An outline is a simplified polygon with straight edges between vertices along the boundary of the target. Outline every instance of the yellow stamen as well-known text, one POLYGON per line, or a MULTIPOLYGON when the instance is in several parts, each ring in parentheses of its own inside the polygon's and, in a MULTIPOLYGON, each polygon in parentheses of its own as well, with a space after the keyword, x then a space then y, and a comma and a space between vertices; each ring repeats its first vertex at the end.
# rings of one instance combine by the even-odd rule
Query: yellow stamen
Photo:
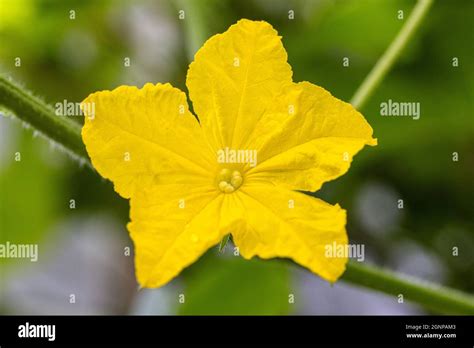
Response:
POLYGON ((239 171, 235 170, 231 170, 227 168, 223 168, 218 174, 217 179, 218 186, 221 191, 225 193, 231 193, 238 189, 242 185, 243 181, 242 175, 239 171))

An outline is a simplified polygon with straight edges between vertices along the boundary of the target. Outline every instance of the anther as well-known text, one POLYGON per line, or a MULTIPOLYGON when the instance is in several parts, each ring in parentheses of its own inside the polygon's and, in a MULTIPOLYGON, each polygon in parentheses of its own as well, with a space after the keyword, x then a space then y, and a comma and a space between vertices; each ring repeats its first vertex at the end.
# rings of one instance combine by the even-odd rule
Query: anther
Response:
POLYGON ((230 169, 224 167, 219 173, 217 177, 217 181, 219 189, 225 193, 231 193, 238 189, 243 183, 243 178, 240 172, 236 170, 231 171, 230 169))

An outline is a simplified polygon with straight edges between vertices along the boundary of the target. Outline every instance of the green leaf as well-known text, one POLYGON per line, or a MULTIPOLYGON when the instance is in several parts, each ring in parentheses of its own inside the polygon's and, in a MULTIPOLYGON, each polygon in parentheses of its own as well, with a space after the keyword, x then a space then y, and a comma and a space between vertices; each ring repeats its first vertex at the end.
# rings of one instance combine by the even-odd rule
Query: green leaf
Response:
POLYGON ((213 249, 194 266, 183 274, 185 285, 185 302, 178 307, 179 314, 192 315, 280 315, 287 314, 290 309, 288 298, 290 292, 289 287, 289 271, 287 266, 284 262, 277 260, 267 260, 253 259, 249 261, 230 253, 218 257, 213 249))

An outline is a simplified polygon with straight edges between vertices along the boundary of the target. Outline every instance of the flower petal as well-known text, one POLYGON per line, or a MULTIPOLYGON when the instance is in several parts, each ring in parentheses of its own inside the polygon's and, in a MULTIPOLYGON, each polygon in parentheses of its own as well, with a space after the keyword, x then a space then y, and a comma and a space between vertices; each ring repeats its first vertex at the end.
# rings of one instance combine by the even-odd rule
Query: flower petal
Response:
POLYGON ((243 19, 229 28, 225 33, 216 35, 209 39, 200 50, 196 53, 194 62, 189 67, 187 78, 187 84, 194 109, 198 116, 206 136, 215 149, 221 149, 227 147, 238 149, 248 136, 249 130, 253 128, 265 110, 279 92, 283 85, 293 82, 291 68, 287 63, 287 54, 276 31, 268 23, 261 21, 252 21, 243 19))
POLYGON ((197 119, 189 112, 185 94, 168 84, 147 84, 141 89, 129 86, 122 86, 112 91, 102 91, 90 95, 80 104, 86 115, 82 136, 93 165, 102 176, 113 181, 117 192, 125 198, 130 198, 138 186, 144 189, 151 184, 176 183, 197 183, 208 182, 208 170, 216 160, 204 138, 197 119))
POLYGON ((346 212, 337 205, 333 206, 319 199, 310 197, 304 194, 271 186, 259 185, 248 185, 239 190, 240 197, 245 210, 245 223, 240 225, 237 229, 232 231, 233 240, 239 248, 241 256, 248 259, 256 255, 264 259, 276 257, 290 258, 325 279, 332 282, 336 281, 344 271, 347 257, 327 257, 327 248, 335 245, 347 246, 347 237, 345 229, 346 217, 346 212))
POLYGON ((324 182, 334 179, 342 175, 348 170, 353 156, 366 145, 377 145, 377 140, 372 138, 373 130, 361 114, 350 105, 334 97, 328 92, 322 88, 306 82, 289 85, 283 90, 281 95, 277 97, 256 126, 252 136, 253 140, 246 147, 258 149, 258 165, 247 173, 248 179, 268 182, 294 190, 315 191, 319 189, 324 182))
POLYGON ((135 245, 135 262, 136 274, 138 281, 142 287, 158 287, 164 285, 178 274, 185 267, 193 262, 210 247, 218 243, 222 237, 217 227, 217 221, 215 217, 219 215, 222 202, 222 195, 218 195, 215 190, 198 189, 188 185, 171 185, 167 186, 155 187, 148 190, 139 191, 131 198, 131 222, 127 225, 135 245))

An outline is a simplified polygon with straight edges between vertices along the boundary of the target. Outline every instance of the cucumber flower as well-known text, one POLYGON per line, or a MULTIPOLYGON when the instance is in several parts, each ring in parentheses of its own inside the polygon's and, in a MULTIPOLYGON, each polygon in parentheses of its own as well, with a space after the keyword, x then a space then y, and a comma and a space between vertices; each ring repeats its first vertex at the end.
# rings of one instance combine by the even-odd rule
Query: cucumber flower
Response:
POLYGON ((328 257, 327 246, 348 245, 345 210, 299 191, 318 191, 323 183, 341 176, 348 170, 353 156, 366 145, 376 145, 372 129, 361 114, 350 105, 334 97, 324 89, 308 82, 293 83, 291 66, 287 63, 287 54, 277 33, 267 22, 242 19, 223 33, 211 37, 196 54, 187 74, 186 84, 195 114, 190 111, 185 93, 169 84, 147 84, 141 89, 130 86, 121 86, 111 91, 102 91, 91 94, 83 102, 83 109, 86 116, 82 136, 93 165, 101 176, 112 181, 117 193, 130 201, 130 222, 127 226, 135 247, 135 263, 137 280, 142 287, 158 287, 167 283, 230 233, 240 255, 247 259, 257 256, 264 259, 278 257, 291 259, 332 283, 344 272, 347 257, 328 257), (95 108, 85 107, 90 102, 95 108))

